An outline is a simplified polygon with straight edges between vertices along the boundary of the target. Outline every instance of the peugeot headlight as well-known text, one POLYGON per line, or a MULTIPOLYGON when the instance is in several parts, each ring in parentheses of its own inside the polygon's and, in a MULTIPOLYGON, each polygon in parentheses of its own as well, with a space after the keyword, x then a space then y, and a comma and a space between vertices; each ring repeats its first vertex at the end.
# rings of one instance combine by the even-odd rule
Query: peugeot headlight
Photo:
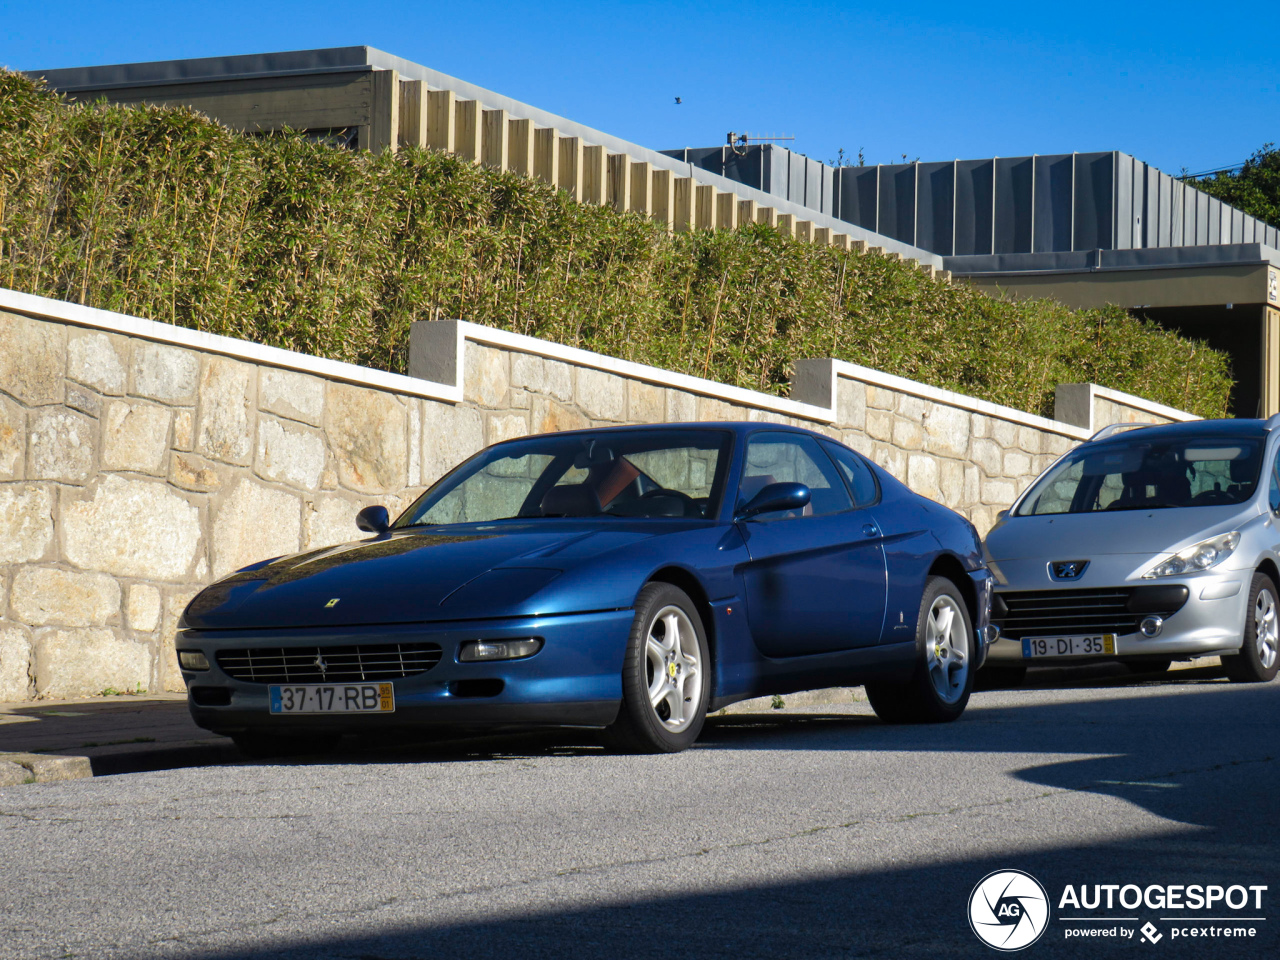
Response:
POLYGON ((1213 567, 1231 555, 1241 539, 1239 532, 1233 531, 1189 546, 1170 558, 1159 563, 1144 574, 1142 579, 1153 579, 1195 573, 1213 567))

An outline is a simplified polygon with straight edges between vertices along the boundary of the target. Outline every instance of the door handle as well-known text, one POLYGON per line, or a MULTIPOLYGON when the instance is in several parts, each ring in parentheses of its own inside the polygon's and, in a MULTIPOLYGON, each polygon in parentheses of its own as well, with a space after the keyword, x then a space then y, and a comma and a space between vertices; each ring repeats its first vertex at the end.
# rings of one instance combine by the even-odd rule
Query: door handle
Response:
POLYGON ((863 525, 862 530, 865 536, 870 537, 878 536, 880 532, 877 526, 873 523, 867 523, 863 525))

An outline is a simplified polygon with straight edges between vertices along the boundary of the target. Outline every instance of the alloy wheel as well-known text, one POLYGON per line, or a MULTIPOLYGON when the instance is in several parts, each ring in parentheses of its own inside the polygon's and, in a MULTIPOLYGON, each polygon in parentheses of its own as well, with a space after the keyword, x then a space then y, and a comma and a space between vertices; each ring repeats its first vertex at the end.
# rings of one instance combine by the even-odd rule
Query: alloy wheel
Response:
POLYGON ((1263 669, 1268 670, 1275 664, 1280 643, 1280 625, 1277 621, 1277 604, 1272 592, 1264 587, 1258 592, 1253 613, 1258 659, 1263 669))
POLYGON ((649 701, 657 717, 668 731, 679 732, 689 725, 696 715, 696 705, 700 703, 703 678, 699 644, 694 628, 685 612, 674 604, 662 608, 651 621, 646 640, 646 652, 649 701))
POLYGON ((969 667, 968 640, 964 618, 955 599, 945 594, 936 598, 927 614, 925 642, 929 677, 939 698, 948 704, 957 702, 965 692, 969 667))

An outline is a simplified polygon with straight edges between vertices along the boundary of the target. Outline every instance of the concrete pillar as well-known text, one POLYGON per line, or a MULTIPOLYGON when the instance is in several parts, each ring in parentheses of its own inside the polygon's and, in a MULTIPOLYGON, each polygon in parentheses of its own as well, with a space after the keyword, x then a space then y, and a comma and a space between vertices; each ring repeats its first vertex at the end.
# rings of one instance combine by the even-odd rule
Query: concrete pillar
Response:
POLYGON ((587 164, 586 160, 588 148, 584 147, 580 137, 558 137, 559 166, 559 186, 580 202, 590 202, 586 189, 587 164))
POLYGON ((737 225, 737 212, 738 199, 736 195, 731 193, 719 193, 716 197, 716 208, 715 213, 716 229, 723 230, 734 230, 737 225))
POLYGON ((756 222, 767 225, 772 227, 776 226, 776 209, 772 207, 765 206, 756 208, 756 222))
POLYGON ((456 144, 456 112, 455 93, 447 90, 432 90, 427 93, 427 147, 449 153, 454 153, 456 144))
POLYGON ((625 154, 608 154, 607 159, 607 184, 605 202, 620 212, 624 212, 629 208, 630 195, 629 156, 625 154))
POLYGON ((507 169, 524 176, 532 176, 534 171, 534 149, 533 124, 531 120, 513 118, 508 121, 508 140, 507 169))
POLYGON ((629 187, 630 191, 628 209, 633 212, 648 216, 651 211, 651 200, 650 196, 652 172, 651 164, 644 161, 632 161, 630 165, 629 177, 630 181, 629 187))
POLYGON ((506 170, 508 139, 508 114, 504 109, 482 110, 480 163, 487 168, 498 170, 506 170))
POLYGON ((740 225, 755 223, 757 218, 756 216, 757 212, 756 201, 752 199, 739 199, 737 206, 737 223, 740 225))
POLYGON ((1280 412, 1280 310, 1264 306, 1261 328, 1262 335, 1261 402, 1260 417, 1267 418, 1280 412))
POLYGON ((455 104, 455 154, 464 159, 474 162, 479 162, 481 155, 481 145, 482 129, 480 102, 473 100, 457 100, 455 104))
POLYGON ((385 150, 396 151, 399 137, 399 114, 400 96, 398 72, 393 70, 373 70, 373 105, 370 128, 370 138, 369 149, 376 153, 385 150))
POLYGON ((674 203, 673 186, 675 180, 672 171, 663 169, 652 170, 650 208, 652 218, 666 225, 669 231, 673 228, 674 203))
POLYGON ((401 80, 400 84, 399 129, 398 146, 403 147, 419 147, 424 148, 428 145, 427 140, 426 97, 427 93, 426 84, 418 80, 401 80))
POLYGON ((599 145, 581 147, 581 183, 579 196, 582 202, 602 204, 606 201, 607 158, 605 148, 599 145))
POLYGON ((558 132, 553 128, 538 128, 533 131, 533 174, 535 178, 553 186, 559 186, 559 165, 558 132))
POLYGON ((604 147, 588 147, 577 137, 561 137, 559 149, 561 153, 561 187, 571 193, 580 204, 598 204, 604 199, 604 186, 595 170, 595 155, 604 155, 604 147))
POLYGON ((695 188, 694 215, 694 224, 697 229, 710 230, 715 229, 715 199, 718 192, 713 185, 697 184, 695 188))
POLYGON ((673 230, 679 232, 688 232, 696 227, 695 192, 696 184, 692 177, 676 177, 673 184, 673 210, 671 224, 673 230))

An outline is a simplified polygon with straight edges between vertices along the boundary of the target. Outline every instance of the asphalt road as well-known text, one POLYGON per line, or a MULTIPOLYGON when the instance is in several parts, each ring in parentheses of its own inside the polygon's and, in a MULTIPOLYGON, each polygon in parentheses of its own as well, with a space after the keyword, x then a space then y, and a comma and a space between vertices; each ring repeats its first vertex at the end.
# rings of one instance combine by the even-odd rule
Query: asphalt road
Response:
POLYGON ((1277 737, 1280 685, 1232 686, 1203 671, 1180 671, 1167 680, 1098 679, 976 694, 963 720, 947 726, 891 727, 878 723, 862 701, 716 717, 695 749, 673 757, 608 756, 584 735, 525 735, 365 752, 354 746, 324 761, 280 763, 231 762, 0 789, 0 957, 65 957, 588 958, 995 957, 969 928, 968 901, 975 884, 995 869, 1016 868, 1036 876, 1052 900, 1047 931, 1020 956, 1280 957, 1277 737), (1260 908, 1075 910, 1057 902, 1066 884, 1267 885, 1260 908), (1192 917, 1252 917, 1253 938, 1174 939, 1175 928, 1224 926, 1192 917), (1136 928, 1150 919, 1161 939, 1068 939, 1068 929, 1136 928), (1064 921, 1068 917, 1137 917, 1133 922, 1064 921))

